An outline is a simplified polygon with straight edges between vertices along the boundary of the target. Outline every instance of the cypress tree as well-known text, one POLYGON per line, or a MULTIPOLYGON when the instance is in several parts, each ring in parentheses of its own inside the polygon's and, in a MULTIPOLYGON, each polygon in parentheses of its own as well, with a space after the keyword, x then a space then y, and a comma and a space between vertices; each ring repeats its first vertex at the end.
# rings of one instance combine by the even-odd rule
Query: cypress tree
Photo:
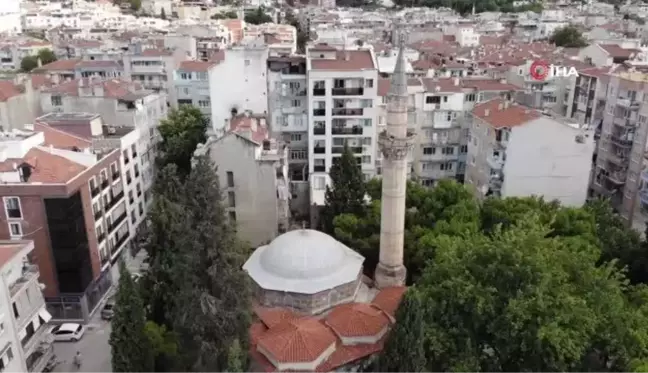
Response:
MULTIPOLYGON (((231 358, 231 346, 238 342, 242 351, 248 351, 248 331, 251 317, 250 290, 247 274, 241 268, 247 258, 248 250, 237 239, 234 225, 226 219, 218 179, 214 166, 206 156, 196 158, 185 187, 187 199, 188 219, 191 223, 194 243, 187 254, 192 270, 184 273, 188 278, 179 298, 180 305, 175 329, 180 335, 182 353, 190 364, 186 370, 203 371, 225 371, 231 358)), ((245 370, 247 366, 247 354, 242 354, 239 366, 229 368, 245 370)))
POLYGON ((363 175, 360 167, 353 152, 345 145, 342 155, 332 166, 329 171, 329 175, 331 179, 331 187, 327 186, 325 198, 325 205, 322 211, 321 218, 321 226, 322 230, 330 234, 334 234, 333 219, 340 214, 348 213, 352 213, 360 216, 364 215, 365 205, 365 185, 363 175))
POLYGON ((425 353, 422 341, 424 341, 423 324, 423 308, 420 296, 414 288, 410 288, 405 294, 396 315, 396 323, 393 329, 390 333, 384 349, 378 359, 376 372, 425 372, 427 363, 425 353))
POLYGON ((112 322, 112 330, 109 341, 112 351, 112 372, 149 372, 153 370, 154 364, 152 352, 145 330, 145 314, 142 300, 133 280, 124 263, 120 263, 120 278, 116 298, 114 316, 112 322))

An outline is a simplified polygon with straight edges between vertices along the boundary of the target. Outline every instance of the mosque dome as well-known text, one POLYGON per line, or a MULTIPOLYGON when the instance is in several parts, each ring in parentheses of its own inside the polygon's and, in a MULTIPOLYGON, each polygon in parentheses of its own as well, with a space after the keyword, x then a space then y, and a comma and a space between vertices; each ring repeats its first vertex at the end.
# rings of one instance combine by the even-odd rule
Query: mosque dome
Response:
POLYGON ((268 245, 260 247, 253 253, 243 267, 254 281, 263 289, 297 293, 312 294, 339 286, 356 280, 361 270, 364 258, 343 244, 326 234, 313 230, 302 229, 288 232, 276 238, 268 245))

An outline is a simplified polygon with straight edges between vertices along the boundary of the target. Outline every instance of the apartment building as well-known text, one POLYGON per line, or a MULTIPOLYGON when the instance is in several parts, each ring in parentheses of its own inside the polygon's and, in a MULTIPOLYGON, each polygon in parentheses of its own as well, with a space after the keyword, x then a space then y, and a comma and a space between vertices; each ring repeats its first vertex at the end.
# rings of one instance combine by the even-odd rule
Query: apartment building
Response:
POLYGON ((123 58, 124 76, 134 82, 140 83, 145 89, 149 89, 158 92, 165 92, 168 96, 169 103, 176 102, 175 91, 173 90, 174 74, 181 62, 189 59, 185 51, 181 49, 165 49, 153 48, 145 49, 140 45, 133 46, 134 52, 124 54, 123 58))
POLYGON ((310 179, 311 183, 310 200, 311 205, 323 206, 326 186, 331 182, 327 172, 343 151, 346 144, 355 155, 366 179, 376 176, 376 130, 378 115, 377 100, 378 72, 376 60, 373 50, 339 50, 327 45, 320 44, 307 49, 308 109, 308 158, 310 179))
POLYGON ((308 142, 309 138, 308 127, 308 104, 307 97, 308 85, 306 67, 306 58, 301 56, 294 56, 278 57, 270 56, 267 62, 267 92, 268 118, 272 136, 290 144, 288 159, 288 172, 292 197, 290 201, 292 211, 297 215, 308 215, 310 206, 309 193, 308 142))
POLYGON ((175 107, 182 105, 192 105, 198 108, 206 118, 211 118, 212 111, 211 104, 209 84, 209 69, 219 62, 191 61, 183 61, 175 72, 174 77, 174 86, 176 93, 177 102, 171 104, 175 107))
POLYGON ((0 125, 4 130, 19 129, 25 124, 33 122, 36 117, 41 114, 39 88, 46 84, 43 80, 36 77, 27 76, 23 74, 18 74, 11 80, 6 80, 0 81, 0 125))
MULTIPOLYGON (((37 40, 25 40, 23 37, 5 40, 0 45, 0 69, 5 70, 19 70, 21 67, 21 62, 25 57, 37 55, 41 49, 52 49, 52 44, 49 42, 37 40)), ((0 19, 2 19, 2 14, 0 11, 0 19)))
MULTIPOLYGON (((520 88, 503 80, 479 78, 412 78, 408 79, 409 108, 408 117, 408 127, 419 134, 411 153, 410 176, 416 176, 424 186, 433 186, 439 179, 456 178, 459 182, 464 182, 468 143, 468 129, 464 118, 465 114, 473 109, 474 105, 496 98, 511 99, 520 88)), ((378 133, 386 127, 386 98, 390 83, 388 79, 380 79, 378 89, 379 95, 382 99, 379 109, 378 133)), ((377 154, 377 173, 381 174, 381 154, 377 154)))
POLYGON ((565 115, 570 118, 574 119, 578 124, 587 125, 599 126, 602 120, 605 107, 605 89, 606 85, 601 82, 603 76, 616 70, 616 67, 593 68, 585 69, 579 71, 579 76, 573 79, 574 83, 565 96, 565 115))
POLYGON ((567 206, 582 206, 586 201, 595 143, 593 129, 546 115, 541 112, 501 99, 495 99, 476 105, 467 119, 470 126, 470 141, 468 147, 468 161, 466 167, 466 183, 479 198, 491 195, 506 197, 542 196, 548 200, 557 200, 567 206))
MULTIPOLYGON (((57 319, 77 320, 87 322, 112 284, 110 266, 112 257, 116 257, 128 242, 128 222, 119 159, 120 151, 116 149, 105 153, 92 153, 90 141, 44 125, 34 125, 34 131, 17 131, 1 134, 2 150, 0 157, 0 192, 5 206, 3 219, 8 223, 0 226, 0 239, 33 239, 35 247, 33 258, 39 269, 48 311, 57 319)), ((80 122, 91 122, 91 126, 102 126, 100 118, 87 114, 59 114, 61 121, 65 115, 70 128, 76 128, 80 122)))
POLYGON ((0 340, 0 370, 14 372, 43 372, 47 363, 53 356, 53 338, 47 331, 49 327, 48 323, 52 317, 47 310, 39 281, 39 269, 32 261, 35 242, 27 240, 0 241, 0 273, 3 281, 0 287, 0 296, 2 300, 0 324, 1 331, 0 340))
POLYGON ((196 155, 208 154, 216 166, 225 203, 228 218, 237 223, 237 235, 254 246, 265 244, 289 229, 290 215, 289 201, 291 197, 289 188, 288 165, 288 149, 285 143, 272 138, 264 117, 256 117, 245 112, 232 118, 229 131, 223 135, 210 137, 207 143, 197 148, 196 155))
POLYGON ((621 72, 607 75, 602 78, 605 101, 600 104, 605 107, 601 129, 600 138, 598 142, 595 166, 591 187, 593 196, 599 196, 609 198, 613 206, 621 216, 640 231, 644 231, 644 216, 640 212, 641 198, 645 196, 645 186, 642 175, 648 130, 646 119, 648 115, 648 107, 644 103, 647 97, 648 75, 638 72, 621 72))

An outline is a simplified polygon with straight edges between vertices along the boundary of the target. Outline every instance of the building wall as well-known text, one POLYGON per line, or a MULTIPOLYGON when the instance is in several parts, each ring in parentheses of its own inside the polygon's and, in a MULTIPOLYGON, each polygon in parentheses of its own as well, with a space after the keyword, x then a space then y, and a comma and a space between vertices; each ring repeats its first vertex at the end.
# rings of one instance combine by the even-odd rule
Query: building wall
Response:
POLYGON ((239 237, 249 242, 254 246, 259 246, 275 238, 278 234, 278 207, 276 166, 271 162, 258 161, 255 156, 257 145, 234 134, 228 134, 209 146, 209 155, 216 166, 225 205, 228 211, 234 211, 236 215, 237 229, 239 237), (231 209, 228 205, 228 196, 230 192, 234 193, 236 206, 231 209), (228 172, 232 172, 234 181, 233 187, 228 186, 228 172))
POLYGON ((228 127, 233 108, 240 114, 245 111, 250 111, 255 114, 266 114, 268 110, 267 103, 267 93, 266 70, 268 54, 268 48, 264 46, 255 48, 249 47, 236 47, 225 51, 225 60, 212 67, 209 72, 209 83, 211 107, 212 128, 216 133, 220 133, 228 127))
POLYGON ((547 200, 559 200, 563 205, 581 207, 586 201, 594 148, 593 131, 585 132, 585 143, 581 144, 575 141, 575 136, 584 132, 546 117, 543 117, 520 126, 513 127, 506 150, 506 160, 504 164, 504 181, 501 194, 505 197, 521 197, 533 195, 543 196, 547 200))

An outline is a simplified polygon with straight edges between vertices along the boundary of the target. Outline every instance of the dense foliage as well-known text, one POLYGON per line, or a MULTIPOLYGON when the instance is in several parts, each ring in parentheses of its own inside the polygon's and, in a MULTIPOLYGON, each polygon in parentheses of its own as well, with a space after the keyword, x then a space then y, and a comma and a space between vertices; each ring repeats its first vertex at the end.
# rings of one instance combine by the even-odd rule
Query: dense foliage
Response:
POLYGON ((302 26, 299 21, 291 11, 287 11, 285 16, 284 23, 291 25, 296 28, 297 38, 296 42, 297 46, 297 53, 305 53, 306 44, 309 40, 309 34, 308 30, 304 30, 302 26))
POLYGON ((217 13, 211 16, 211 19, 237 19, 238 17, 237 13, 234 11, 225 11, 227 12, 223 12, 217 13))
POLYGON ((158 129, 162 137, 162 141, 160 145, 160 155, 157 161, 158 167, 160 169, 169 164, 176 164, 178 173, 184 178, 188 174, 191 168, 191 161, 195 150, 198 144, 205 143, 207 138, 206 131, 209 125, 209 121, 196 106, 184 105, 178 109, 174 109, 170 111, 167 119, 161 121, 158 129))
POLYGON ((21 62, 21 72, 29 72, 38 67, 39 61, 43 65, 53 62, 57 60, 56 56, 52 50, 46 48, 38 51, 36 55, 24 57, 21 62))
POLYGON ((263 7, 259 7, 247 13, 246 12, 244 19, 246 23, 249 23, 254 25, 258 25, 266 23, 273 23, 273 18, 269 15, 268 15, 263 7))
POLYGON ((570 25, 558 29, 551 35, 549 41, 559 47, 578 48, 587 46, 588 44, 581 32, 576 26, 570 25))
POLYGON ((145 330, 145 317, 144 306, 138 290, 123 261, 120 265, 120 275, 112 324, 112 330, 109 341, 111 347, 112 365, 113 372, 149 372, 153 370, 154 359, 145 330))

